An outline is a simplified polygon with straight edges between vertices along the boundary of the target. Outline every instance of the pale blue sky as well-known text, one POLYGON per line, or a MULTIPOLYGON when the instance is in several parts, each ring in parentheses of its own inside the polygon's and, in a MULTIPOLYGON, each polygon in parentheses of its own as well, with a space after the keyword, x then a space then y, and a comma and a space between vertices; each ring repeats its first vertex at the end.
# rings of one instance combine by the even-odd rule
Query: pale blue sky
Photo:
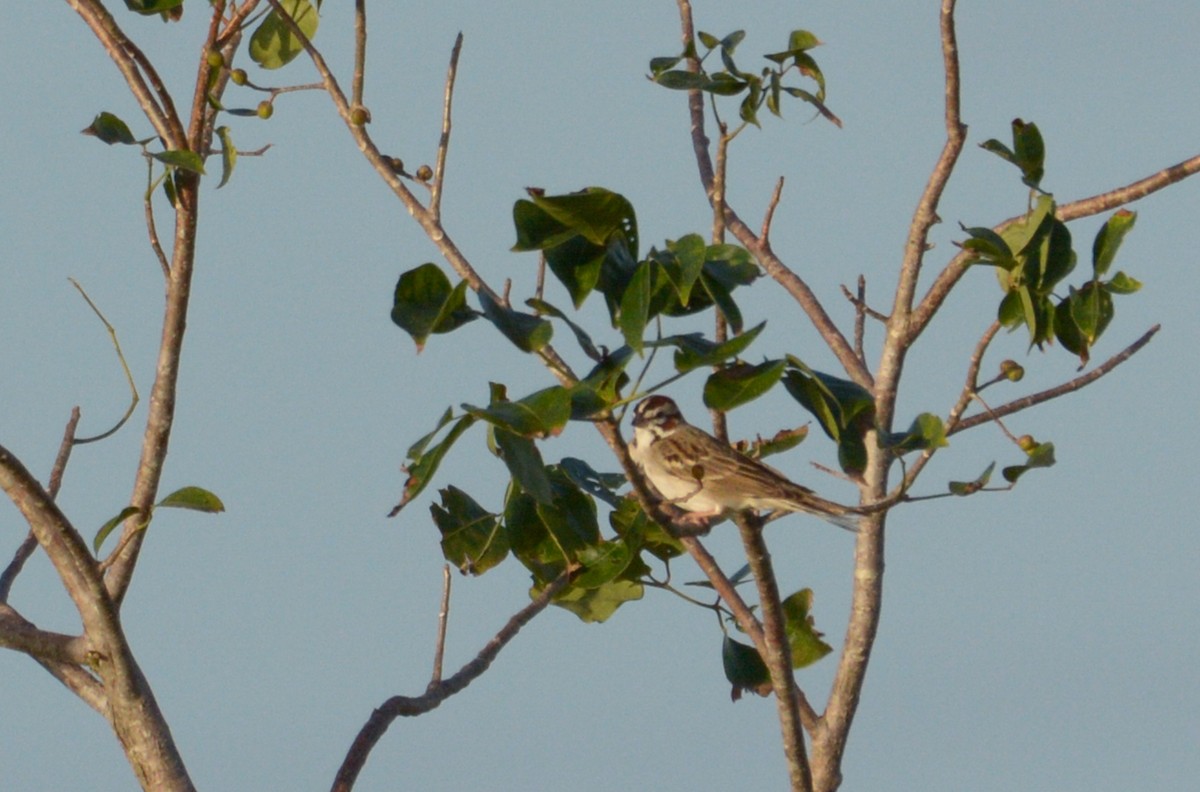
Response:
MULTIPOLYGON (((396 276, 437 254, 360 157, 325 96, 315 93, 280 97, 274 119, 229 122, 240 148, 274 145, 264 158, 243 158, 229 186, 203 189, 204 217, 176 424, 164 487, 201 484, 225 499, 225 515, 160 514, 124 608, 125 626, 199 788, 208 789, 325 789, 359 725, 387 695, 421 693, 430 671, 442 563, 426 495, 394 521, 383 517, 400 494, 403 453, 450 403, 485 400, 489 379, 526 393, 549 379, 482 323, 431 341, 422 356, 387 318, 396 276)), ((1200 684, 1196 672, 1200 550, 1192 501, 1197 421, 1195 257, 1200 245, 1200 180, 1146 199, 1117 264, 1146 285, 1124 300, 1094 359, 1110 356, 1158 321, 1164 330, 1138 357, 1089 389, 1012 420, 1012 428, 1056 443, 1059 465, 1027 477, 1013 493, 904 507, 890 519, 884 619, 844 768, 846 790, 1185 789, 1200 773, 1200 684)), ((529 287, 534 258, 512 253, 511 205, 529 185, 555 192, 602 184, 634 202, 644 246, 706 229, 709 217, 692 160, 684 98, 645 81, 648 59, 679 50, 674 3, 457 2, 372 4, 367 93, 376 140, 411 166, 433 159, 446 59, 457 31, 465 33, 444 212, 451 234, 488 280, 529 287)), ((61 2, 10 5, 2 68, 0 267, 0 441, 44 478, 72 405, 83 407, 83 433, 102 431, 123 411, 127 393, 105 333, 66 279, 78 278, 117 329, 142 394, 149 393, 161 311, 161 273, 146 244, 140 201, 146 171, 137 153, 77 134, 101 109, 147 134, 121 79, 79 19, 61 2)), ((598 627, 553 608, 532 623, 479 681, 429 716, 395 723, 372 756, 358 789, 780 789, 785 778, 773 701, 729 702, 711 615, 651 591, 598 627)), ((863 272, 876 299, 888 293, 911 214, 943 139, 936 3, 698 2, 697 27, 720 35, 745 27, 744 56, 781 49, 791 28, 814 30, 840 131, 794 107, 737 141, 729 196, 746 218, 759 218, 777 176, 788 178, 772 239, 846 328, 851 315, 837 289, 863 272)), ((1126 183, 1200 152, 1199 11, 1193 0, 1133 4, 1016 0, 959 6, 964 115, 971 141, 943 203, 930 268, 951 256, 959 222, 985 226, 1015 213, 1025 196, 1009 167, 972 144, 1006 135, 1014 116, 1037 122, 1048 144, 1046 187, 1064 202, 1126 183)), ((0 652, 0 775, 7 790, 130 789, 134 779, 107 725, 24 656, 0 652)), ((912 357, 901 412, 946 412, 962 383, 966 355, 995 309, 992 274, 972 272, 912 357)), ((769 529, 784 588, 814 587, 816 624, 837 644, 848 608, 853 537, 799 516, 769 529)), ((128 502, 145 405, 116 439, 75 450, 59 502, 87 535, 128 502)), ((481 579, 456 578, 446 666, 463 664, 527 598, 528 575, 513 561, 481 579)), ((189 89, 204 5, 193 0, 181 25, 118 15, 182 98, 189 89)), ((764 284, 741 301, 748 322, 770 321, 756 354, 796 353, 820 368, 834 365, 788 300, 764 284)), ((922 479, 926 491, 1014 458, 1000 434, 984 427, 954 439, 922 479)), ((19 578, 11 602, 41 627, 74 632, 78 618, 42 557, 19 578)), ((505 477, 475 435, 455 450, 437 480, 498 503, 505 477)), ((1061 350, 1026 358, 1021 335, 996 345, 1030 370, 1013 396, 1072 377, 1074 364, 1061 350)), ((782 391, 734 414, 733 431, 749 436, 804 417, 782 391)), ((350 4, 327 2, 318 42, 348 84, 350 4)), ((833 455, 816 437, 778 464, 833 498, 850 494, 806 465, 833 455)), ((545 450, 614 468, 588 427, 574 427, 545 450)), ((25 531, 16 510, 0 505, 0 558, 6 559, 25 531)), ((825 699, 833 659, 799 673, 813 703, 825 699)), ((719 528, 708 546, 731 570, 740 565, 734 532, 719 528)), ((669 391, 698 418, 700 374, 669 391)), ((1086 251, 1102 217, 1072 224, 1078 250, 1086 251)), ((314 72, 302 62, 262 83, 307 82, 314 72)))

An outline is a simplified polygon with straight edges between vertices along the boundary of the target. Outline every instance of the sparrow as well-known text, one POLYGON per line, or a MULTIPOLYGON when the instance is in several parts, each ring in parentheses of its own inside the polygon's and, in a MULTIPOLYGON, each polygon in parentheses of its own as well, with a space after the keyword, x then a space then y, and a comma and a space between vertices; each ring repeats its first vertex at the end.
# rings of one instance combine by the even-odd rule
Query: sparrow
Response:
POLYGON ((689 513, 681 521, 687 525, 706 524, 711 518, 723 518, 746 509, 761 509, 814 514, 849 530, 857 530, 858 518, 856 510, 821 498, 810 489, 794 483, 768 466, 740 453, 727 444, 685 421, 675 401, 662 395, 652 395, 637 403, 632 421, 634 436, 629 448, 631 456, 655 490, 668 502, 689 513))

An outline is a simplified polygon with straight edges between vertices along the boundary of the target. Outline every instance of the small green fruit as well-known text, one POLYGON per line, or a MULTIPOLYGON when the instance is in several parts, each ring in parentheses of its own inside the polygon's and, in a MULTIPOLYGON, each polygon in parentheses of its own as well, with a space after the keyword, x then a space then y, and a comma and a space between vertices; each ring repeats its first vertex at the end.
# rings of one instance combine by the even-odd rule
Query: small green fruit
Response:
POLYGON ((1017 441, 1020 448, 1028 454, 1033 452, 1039 445, 1033 436, 1026 434, 1019 437, 1017 441))
POLYGON ((238 69, 231 70, 230 78, 233 83, 240 86, 245 85, 247 81, 247 74, 244 69, 238 69))
POLYGON ((368 109, 361 105, 355 105, 350 112, 350 121, 355 126, 362 126, 371 122, 371 115, 368 109))
POLYGON ((218 69, 225 65, 224 57, 221 52, 214 50, 210 50, 207 52, 206 59, 207 63, 211 68, 218 69))
POLYGON ((432 169, 427 165, 420 165, 415 174, 416 179, 421 182, 425 182, 431 179, 433 175, 432 169))
POLYGON ((1015 361, 1010 359, 1006 359, 1000 363, 1000 372, 1003 377, 1012 382, 1019 382, 1023 377, 1025 372, 1023 367, 1015 361))
POLYGON ((263 100, 258 105, 256 109, 256 114, 263 119, 269 119, 273 114, 273 104, 268 100, 263 100))

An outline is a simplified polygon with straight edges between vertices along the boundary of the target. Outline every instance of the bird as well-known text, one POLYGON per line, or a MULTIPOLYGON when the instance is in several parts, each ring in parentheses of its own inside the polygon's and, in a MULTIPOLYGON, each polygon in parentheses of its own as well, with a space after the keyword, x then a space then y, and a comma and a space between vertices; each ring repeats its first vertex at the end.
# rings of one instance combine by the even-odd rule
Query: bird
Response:
POLYGON ((746 509, 774 510, 811 513, 849 530, 857 530, 859 511, 821 498, 811 490, 795 483, 771 468, 737 451, 730 445, 686 422, 673 399, 657 394, 645 398, 636 405, 632 422, 634 433, 629 449, 631 458, 663 500, 687 512, 679 521, 688 526, 699 526, 746 509))

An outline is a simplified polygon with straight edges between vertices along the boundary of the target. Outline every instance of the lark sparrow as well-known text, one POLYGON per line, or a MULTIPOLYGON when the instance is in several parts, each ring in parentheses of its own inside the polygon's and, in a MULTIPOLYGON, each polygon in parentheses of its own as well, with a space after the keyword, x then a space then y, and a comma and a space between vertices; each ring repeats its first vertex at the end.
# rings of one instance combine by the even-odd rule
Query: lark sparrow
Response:
POLYGON ((635 408, 633 421, 634 435, 629 452, 650 483, 666 501, 690 513, 683 519, 686 524, 699 525, 715 517, 725 517, 743 509, 759 509, 808 512, 851 530, 857 529, 858 519, 855 510, 820 498, 810 490, 794 483, 767 466, 738 452, 730 446, 686 422, 674 401, 662 395, 653 395, 642 400, 635 408))

